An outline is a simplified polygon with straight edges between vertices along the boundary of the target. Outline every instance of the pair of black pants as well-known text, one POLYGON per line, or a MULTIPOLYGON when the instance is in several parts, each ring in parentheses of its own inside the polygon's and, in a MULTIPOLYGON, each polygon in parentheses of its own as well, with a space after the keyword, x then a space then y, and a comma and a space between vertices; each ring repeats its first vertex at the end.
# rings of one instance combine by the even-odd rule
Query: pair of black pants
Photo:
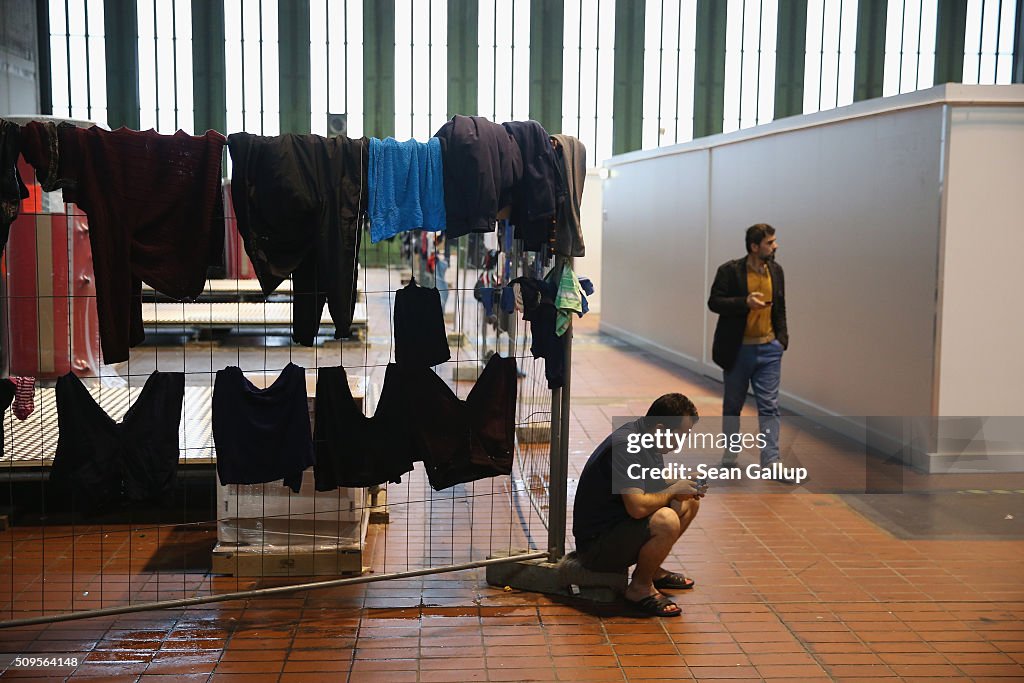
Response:
POLYGON ((342 136, 329 139, 314 135, 257 136, 246 133, 230 134, 228 143, 232 159, 232 197, 238 229, 265 295, 274 291, 290 274, 293 278, 293 310, 292 335, 295 342, 312 347, 318 332, 325 302, 336 327, 335 338, 348 337, 355 308, 357 263, 361 231, 360 219, 366 212, 367 195, 368 139, 353 140, 342 136))

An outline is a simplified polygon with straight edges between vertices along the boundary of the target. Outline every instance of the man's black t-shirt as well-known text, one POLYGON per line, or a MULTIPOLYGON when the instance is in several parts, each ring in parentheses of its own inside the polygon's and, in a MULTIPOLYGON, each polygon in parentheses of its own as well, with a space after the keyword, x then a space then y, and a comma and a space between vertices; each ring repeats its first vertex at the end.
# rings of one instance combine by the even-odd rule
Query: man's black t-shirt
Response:
MULTIPOLYGON (((628 479, 627 470, 630 463, 637 463, 651 467, 663 467, 663 458, 658 454, 646 449, 635 455, 626 456, 623 452, 613 458, 614 447, 623 448, 626 441, 626 433, 640 431, 640 421, 633 421, 620 427, 607 437, 595 450, 584 467, 579 479, 575 496, 573 516, 573 533, 579 547, 630 516, 625 507, 621 494, 613 493, 613 476, 620 481, 628 479)), ((638 482, 637 488, 647 489, 643 482, 638 482)))

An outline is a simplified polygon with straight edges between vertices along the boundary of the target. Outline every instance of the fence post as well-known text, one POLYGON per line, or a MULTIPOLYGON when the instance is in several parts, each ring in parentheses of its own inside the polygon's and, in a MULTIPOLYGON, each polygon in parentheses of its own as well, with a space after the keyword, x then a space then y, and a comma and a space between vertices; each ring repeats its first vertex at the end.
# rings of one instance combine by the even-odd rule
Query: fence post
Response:
MULTIPOLYGON (((565 333, 564 382, 563 388, 552 390, 552 413, 549 486, 548 536, 549 562, 557 562, 565 555, 565 548, 567 513, 567 486, 569 431, 571 388, 571 368, 573 333, 572 318, 565 333)), ((569 258, 566 265, 572 267, 573 259, 569 258)))

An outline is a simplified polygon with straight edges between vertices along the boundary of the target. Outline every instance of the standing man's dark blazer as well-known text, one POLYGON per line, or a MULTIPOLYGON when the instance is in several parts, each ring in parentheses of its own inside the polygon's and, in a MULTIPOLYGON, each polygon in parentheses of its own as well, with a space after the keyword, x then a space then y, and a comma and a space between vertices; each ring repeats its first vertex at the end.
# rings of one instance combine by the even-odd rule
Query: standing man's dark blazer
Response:
MULTIPOLYGON (((712 357, 715 363, 725 370, 732 369, 742 344, 749 309, 745 301, 748 295, 747 272, 747 260, 745 256, 739 259, 726 262, 718 268, 708 301, 709 310, 719 314, 714 336, 712 357)), ((771 322, 776 338, 786 350, 789 343, 786 315, 784 274, 782 267, 772 260, 768 264, 772 282, 771 322)))

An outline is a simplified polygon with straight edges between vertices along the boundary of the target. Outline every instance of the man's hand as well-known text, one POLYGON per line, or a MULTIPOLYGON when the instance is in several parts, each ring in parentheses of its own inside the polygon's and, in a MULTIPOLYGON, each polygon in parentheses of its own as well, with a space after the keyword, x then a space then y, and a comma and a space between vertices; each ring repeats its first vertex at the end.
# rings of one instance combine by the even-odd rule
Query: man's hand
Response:
POLYGON ((746 301, 748 308, 752 310, 761 310, 769 307, 770 304, 763 301, 763 293, 756 291, 751 293, 747 296, 746 301))
POLYGON ((698 488, 695 481, 687 479, 680 479, 664 490, 672 495, 675 500, 685 500, 702 497, 706 491, 706 487, 698 488))

